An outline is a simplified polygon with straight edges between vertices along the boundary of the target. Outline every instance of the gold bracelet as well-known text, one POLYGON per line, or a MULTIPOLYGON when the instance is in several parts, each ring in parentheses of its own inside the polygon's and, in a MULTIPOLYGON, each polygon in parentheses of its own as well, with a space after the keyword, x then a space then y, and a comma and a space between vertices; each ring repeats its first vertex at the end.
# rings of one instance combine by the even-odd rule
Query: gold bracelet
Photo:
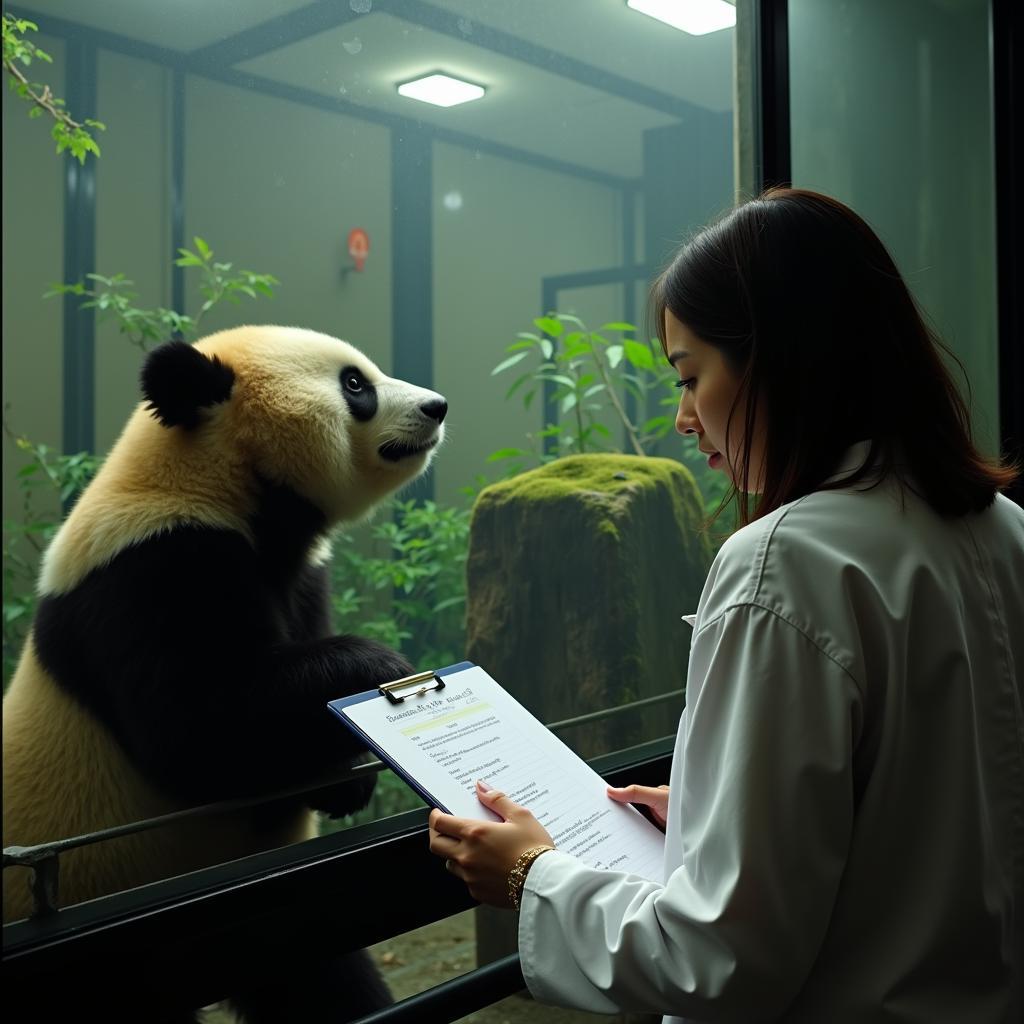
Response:
POLYGON ((540 854, 556 849, 549 845, 541 845, 525 851, 516 861, 509 873, 507 883, 509 899, 514 910, 519 909, 526 878, 533 862, 540 854))

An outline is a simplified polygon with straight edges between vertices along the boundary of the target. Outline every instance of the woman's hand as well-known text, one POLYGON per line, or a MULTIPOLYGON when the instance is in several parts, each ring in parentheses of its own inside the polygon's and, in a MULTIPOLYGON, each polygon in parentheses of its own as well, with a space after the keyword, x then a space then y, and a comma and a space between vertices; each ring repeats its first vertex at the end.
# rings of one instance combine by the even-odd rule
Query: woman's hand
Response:
POLYGON ((657 824, 664 830, 668 813, 669 785, 662 785, 655 788, 637 785, 631 785, 626 787, 608 787, 607 792, 610 798, 621 803, 635 803, 647 807, 651 812, 657 824))
POLYGON ((429 816, 431 852, 446 859, 446 869, 465 881, 474 900, 497 907, 511 908, 507 887, 508 874, 521 854, 534 847, 542 845, 554 846, 551 837, 530 811, 514 803, 501 792, 477 781, 477 796, 482 804, 502 817, 502 822, 474 820, 445 814, 434 808, 429 816))

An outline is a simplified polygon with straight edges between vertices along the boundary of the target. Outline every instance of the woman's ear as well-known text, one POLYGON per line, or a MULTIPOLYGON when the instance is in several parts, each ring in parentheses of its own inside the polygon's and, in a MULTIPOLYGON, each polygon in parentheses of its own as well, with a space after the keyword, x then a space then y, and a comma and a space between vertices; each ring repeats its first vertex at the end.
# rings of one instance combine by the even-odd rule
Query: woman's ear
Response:
POLYGON ((235 378, 234 371, 215 356, 207 356, 186 342, 172 341, 155 348, 147 357, 141 373, 142 392, 148 408, 164 427, 181 426, 190 430, 199 424, 201 409, 226 401, 230 396, 235 378))

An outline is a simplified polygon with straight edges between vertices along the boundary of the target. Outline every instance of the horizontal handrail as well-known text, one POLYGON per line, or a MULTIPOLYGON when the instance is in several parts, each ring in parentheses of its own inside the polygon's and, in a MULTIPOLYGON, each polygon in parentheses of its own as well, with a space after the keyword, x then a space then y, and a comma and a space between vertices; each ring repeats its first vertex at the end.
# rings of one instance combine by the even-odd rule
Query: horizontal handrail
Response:
POLYGON ((360 1018, 352 1024, 419 1024, 423 1021, 456 1021, 525 988, 519 954, 514 953, 497 960, 360 1018))
POLYGON ((378 772, 386 766, 377 759, 361 765, 340 775, 315 783, 307 781, 299 786, 261 796, 222 801, 186 808, 165 814, 80 835, 23 847, 8 847, 3 850, 3 866, 31 866, 42 858, 94 843, 153 829, 184 820, 239 810, 301 795, 378 772))
MULTIPOLYGON (((63 1019, 108 1006, 113 985, 126 1005, 158 1005, 184 1012, 266 982, 267 977, 301 970, 311 959, 363 949, 474 907, 465 885, 445 870, 427 848, 425 807, 291 845, 64 908, 53 914, 4 925, 4 1007, 27 1019, 63 1019), (410 898, 381 901, 399 879, 411 885, 410 898), (176 978, 172 992, 167 987, 168 976, 176 978)), ((612 785, 660 784, 670 772, 673 735, 588 759, 589 765, 612 785)), ((452 982, 453 1007, 473 1005, 459 1002, 492 976, 485 968, 452 982)), ((490 987, 492 1000, 521 988, 513 966, 510 975, 490 987)), ((401 1021, 444 1019, 438 1011, 411 1013, 412 1004, 403 1005, 401 1021)))
POLYGON ((571 718, 552 723, 546 727, 550 730, 557 733, 572 727, 608 718, 625 711, 630 711, 684 697, 685 690, 678 689, 638 700, 593 712, 587 713, 571 718))
MULTIPOLYGON (((312 792, 378 773, 389 766, 376 758, 336 776, 315 782, 306 782, 299 786, 260 796, 215 802, 196 806, 88 833, 27 846, 12 846, 3 849, 3 868, 17 866, 34 867, 41 861, 69 850, 199 817, 228 813, 312 792)), ((557 734, 574 727, 609 718, 621 713, 666 702, 683 696, 684 691, 680 689, 551 723, 546 727, 557 734)))

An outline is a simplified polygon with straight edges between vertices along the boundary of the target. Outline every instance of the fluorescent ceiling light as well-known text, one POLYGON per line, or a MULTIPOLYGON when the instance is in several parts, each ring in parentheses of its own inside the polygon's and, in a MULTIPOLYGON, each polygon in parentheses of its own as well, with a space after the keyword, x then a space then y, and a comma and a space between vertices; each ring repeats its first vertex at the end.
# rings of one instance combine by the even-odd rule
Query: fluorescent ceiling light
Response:
POLYGON ((448 107, 480 98, 486 93, 483 87, 439 73, 397 85, 398 94, 443 107, 448 107))
POLYGON ((736 20, 735 6, 723 0, 627 0, 628 7, 693 35, 701 35, 735 26, 736 20))

